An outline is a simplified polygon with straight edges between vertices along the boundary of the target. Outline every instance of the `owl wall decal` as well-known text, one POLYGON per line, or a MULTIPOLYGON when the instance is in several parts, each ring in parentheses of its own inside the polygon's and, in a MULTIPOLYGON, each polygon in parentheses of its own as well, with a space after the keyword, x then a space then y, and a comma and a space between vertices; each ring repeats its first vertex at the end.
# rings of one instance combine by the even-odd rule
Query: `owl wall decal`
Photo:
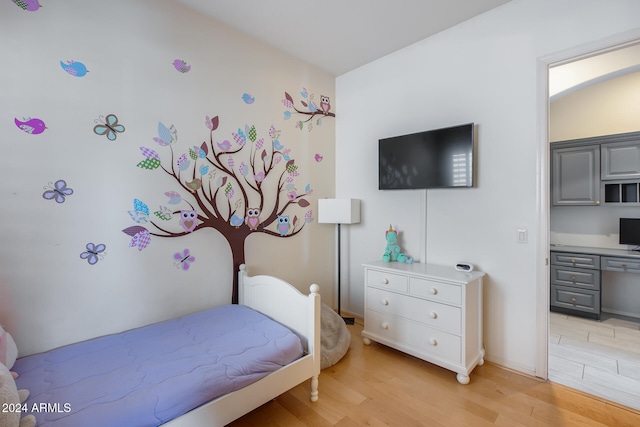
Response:
POLYGON ((196 210, 182 210, 180 213, 180 224, 186 232, 192 232, 195 228, 197 224, 197 218, 198 214, 196 210))
POLYGON ((288 216, 278 216, 278 225, 277 227, 278 231, 281 236, 287 236, 285 235, 289 232, 290 226, 290 217, 288 216))
POLYGON ((246 215, 245 220, 245 224, 247 224, 250 230, 255 231, 258 227, 260 223, 259 214, 260 216, 260 209, 256 208, 249 208, 246 215))
POLYGON ((320 97, 320 106, 322 110, 325 115, 328 114, 331 107, 330 104, 330 98, 326 96, 322 95, 320 97))

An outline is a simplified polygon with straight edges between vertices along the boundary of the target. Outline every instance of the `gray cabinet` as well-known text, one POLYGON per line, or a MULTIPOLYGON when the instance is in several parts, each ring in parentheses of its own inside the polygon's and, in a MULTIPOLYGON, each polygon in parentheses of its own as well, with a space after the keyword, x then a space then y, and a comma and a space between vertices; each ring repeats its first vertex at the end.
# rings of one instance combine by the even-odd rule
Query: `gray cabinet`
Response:
POLYGON ((624 141, 626 142, 607 143, 601 145, 601 176, 602 180, 640 179, 640 141, 624 141))
POLYGON ((552 148, 552 202, 554 206, 571 205, 600 205, 600 145, 589 145, 587 146, 576 146, 564 148, 552 148))
POLYGON ((559 252, 551 252, 550 308, 551 311, 578 315, 600 319, 601 289, 600 255, 559 252))

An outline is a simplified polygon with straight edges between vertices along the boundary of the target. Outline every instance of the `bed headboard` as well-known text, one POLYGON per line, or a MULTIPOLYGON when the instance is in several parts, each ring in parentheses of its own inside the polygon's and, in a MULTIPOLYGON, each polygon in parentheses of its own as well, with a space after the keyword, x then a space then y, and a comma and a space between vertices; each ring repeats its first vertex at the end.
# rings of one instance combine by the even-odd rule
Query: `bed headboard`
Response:
POLYGON ((281 279, 271 276, 265 275, 249 276, 246 271, 246 266, 242 264, 238 273, 239 295, 239 304, 248 306, 268 316, 278 322, 286 326, 300 336, 307 352, 312 354, 314 345, 320 348, 320 317, 321 309, 319 287, 315 284, 310 285, 310 295, 304 295, 292 285, 281 279))

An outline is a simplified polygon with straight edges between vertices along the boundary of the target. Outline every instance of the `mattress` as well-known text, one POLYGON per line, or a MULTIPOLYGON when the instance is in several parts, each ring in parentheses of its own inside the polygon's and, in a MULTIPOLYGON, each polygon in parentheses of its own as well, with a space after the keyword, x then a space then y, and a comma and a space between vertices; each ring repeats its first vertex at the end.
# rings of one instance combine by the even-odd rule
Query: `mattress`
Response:
POLYGON ((242 305, 229 305, 128 331, 81 342, 17 360, 13 368, 20 376, 16 380, 19 389, 28 389, 31 395, 22 408, 36 417, 38 426, 64 427, 85 426, 156 426, 169 421, 213 399, 246 386, 303 356, 303 348, 299 337, 285 327, 256 311, 242 305))

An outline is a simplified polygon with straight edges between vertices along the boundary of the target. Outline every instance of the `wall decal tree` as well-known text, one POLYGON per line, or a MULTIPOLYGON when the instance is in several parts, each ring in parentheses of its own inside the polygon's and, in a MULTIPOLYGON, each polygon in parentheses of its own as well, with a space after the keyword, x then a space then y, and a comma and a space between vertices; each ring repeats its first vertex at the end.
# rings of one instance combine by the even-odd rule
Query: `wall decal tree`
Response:
MULTIPOLYGON (((245 240, 254 233, 260 233, 280 238, 289 238, 301 232, 306 224, 313 221, 312 210, 307 210, 301 219, 296 214, 300 208, 307 208, 311 205, 305 197, 313 193, 309 184, 302 190, 298 189, 295 182, 299 175, 298 167, 290 156, 290 150, 279 141, 280 132, 272 125, 269 130, 269 139, 259 138, 255 126, 247 126, 232 133, 232 140, 214 141, 214 133, 220 124, 218 116, 211 118, 206 116, 205 123, 209 131, 209 141, 193 147, 176 158, 177 131, 173 125, 168 128, 160 122, 158 126, 158 137, 153 138, 161 147, 170 149, 170 162, 162 162, 160 156, 156 151, 146 147, 139 147, 145 159, 138 163, 138 167, 150 170, 160 169, 175 181, 186 196, 177 191, 165 191, 169 205, 189 205, 179 210, 163 206, 151 216, 145 204, 138 199, 134 199, 134 211, 129 211, 131 218, 140 225, 125 228, 123 232, 132 237, 130 246, 143 250, 151 241, 152 236, 167 238, 181 237, 206 228, 218 230, 226 239, 232 251, 234 273, 245 260, 245 240), (177 214, 180 227, 162 224, 170 224, 177 214)), ((238 303, 237 274, 233 276, 232 303, 238 303)))

